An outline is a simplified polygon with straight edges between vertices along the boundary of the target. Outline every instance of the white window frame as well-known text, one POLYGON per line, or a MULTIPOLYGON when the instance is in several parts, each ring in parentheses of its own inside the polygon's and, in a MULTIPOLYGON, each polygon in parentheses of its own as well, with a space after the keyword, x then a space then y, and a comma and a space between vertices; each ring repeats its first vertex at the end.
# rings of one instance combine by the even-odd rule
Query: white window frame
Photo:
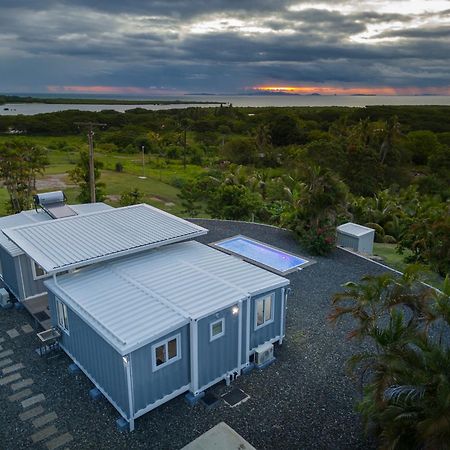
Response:
POLYGON ((58 326, 67 334, 70 335, 70 330, 69 332, 70 327, 68 315, 68 309, 66 304, 57 298, 56 299, 56 309, 58 326))
POLYGON ((153 372, 165 367, 181 359, 181 335, 182 334, 178 333, 167 338, 151 346, 152 358, 152 368, 153 372), (177 347, 177 353, 176 357, 169 359, 165 362, 159 365, 156 364, 156 350, 158 347, 165 346, 166 355, 168 355, 168 342, 174 340, 172 339, 176 339, 177 347))
POLYGON ((210 342, 211 342, 224 336, 225 334, 225 318, 221 318, 210 323, 210 342), (214 325, 219 324, 217 323, 221 323, 222 327, 222 331, 218 334, 217 335, 213 335, 213 329, 214 325))
POLYGON ((254 323, 255 326, 254 329, 257 330, 274 322, 274 315, 275 297, 275 293, 271 293, 259 298, 255 299, 254 323), (269 297, 271 300, 271 317, 269 320, 265 320, 265 302, 269 297), (260 302, 264 302, 263 305, 263 323, 259 325, 257 321, 258 319, 257 315, 258 311, 258 303, 260 302))
POLYGON ((45 271, 41 266, 41 268, 44 272, 44 274, 42 275, 37 275, 36 269, 36 265, 39 265, 32 259, 30 259, 31 266, 32 270, 33 279, 36 280, 37 280, 50 277, 51 275, 45 272, 45 271))

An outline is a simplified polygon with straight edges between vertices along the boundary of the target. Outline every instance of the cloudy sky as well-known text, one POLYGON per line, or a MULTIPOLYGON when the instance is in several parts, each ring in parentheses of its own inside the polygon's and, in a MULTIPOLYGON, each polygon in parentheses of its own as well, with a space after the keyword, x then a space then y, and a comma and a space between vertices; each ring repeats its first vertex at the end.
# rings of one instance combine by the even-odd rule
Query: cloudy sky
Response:
POLYGON ((314 2, 299 0, 32 0, 0 0, 0 92, 61 92, 118 93, 143 95, 174 93, 239 93, 260 90, 278 90, 301 93, 323 93, 450 94, 450 0, 350 0, 318 0, 314 2))

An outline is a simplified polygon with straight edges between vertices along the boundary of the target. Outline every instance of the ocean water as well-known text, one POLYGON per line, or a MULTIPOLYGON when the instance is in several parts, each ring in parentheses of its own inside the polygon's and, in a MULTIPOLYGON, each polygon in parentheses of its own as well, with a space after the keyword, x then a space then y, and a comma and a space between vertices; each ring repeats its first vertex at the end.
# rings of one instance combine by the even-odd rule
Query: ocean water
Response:
MULTIPOLYGON (((152 100, 177 100, 186 101, 221 102, 227 105, 231 104, 238 107, 259 107, 328 106, 361 107, 375 105, 443 105, 450 106, 450 96, 318 96, 312 95, 308 96, 292 95, 275 96, 271 95, 188 95, 175 97, 151 97, 152 100)), ((115 110, 121 112, 138 107, 150 110, 181 109, 191 107, 213 107, 218 105, 208 104, 138 105, 110 105, 92 104, 88 105, 70 104, 55 104, 33 103, 31 104, 10 104, 0 105, 0 115, 30 115, 68 110, 95 111, 108 110, 115 110)), ((86 95, 68 96, 58 95, 58 97, 73 98, 93 98, 86 95)), ((129 97, 122 97, 106 96, 102 98, 125 99, 134 99, 129 97)), ((36 97, 39 95, 31 94, 36 97)))

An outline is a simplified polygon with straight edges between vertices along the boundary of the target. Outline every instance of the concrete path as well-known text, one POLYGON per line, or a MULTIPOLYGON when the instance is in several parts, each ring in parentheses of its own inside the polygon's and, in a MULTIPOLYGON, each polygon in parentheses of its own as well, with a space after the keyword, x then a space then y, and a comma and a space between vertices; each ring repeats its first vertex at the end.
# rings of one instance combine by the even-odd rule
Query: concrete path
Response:
POLYGON ((57 423, 58 415, 53 411, 47 411, 45 405, 46 399, 44 394, 33 390, 34 381, 31 377, 26 378, 22 378, 22 372, 26 373, 27 368, 26 363, 14 360, 14 350, 8 345, 10 340, 19 341, 20 337, 28 334, 34 332, 33 327, 27 323, 19 327, 6 331, 6 336, 0 338, 0 389, 5 390, 9 389, 11 394, 5 394, 9 401, 19 403, 23 411, 19 415, 19 419, 30 427, 30 448, 39 445, 43 445, 49 450, 55 450, 62 447, 67 448, 67 444, 73 441, 73 436, 67 432, 60 432, 57 427, 57 423))

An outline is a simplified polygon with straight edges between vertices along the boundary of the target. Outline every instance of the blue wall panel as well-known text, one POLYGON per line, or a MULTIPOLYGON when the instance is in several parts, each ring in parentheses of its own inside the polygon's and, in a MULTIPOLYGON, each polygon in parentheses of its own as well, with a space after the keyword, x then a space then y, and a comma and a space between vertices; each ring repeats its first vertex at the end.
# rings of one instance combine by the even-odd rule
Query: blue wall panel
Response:
POLYGON ((19 265, 18 257, 14 258, 10 255, 7 251, 0 247, 0 255, 2 267, 3 277, 4 282, 6 285, 16 298, 20 299, 21 297, 22 291, 20 282, 19 265))
MULTIPOLYGON (((128 402, 128 395, 126 379, 126 372, 122 357, 117 351, 113 348, 87 324, 68 307, 69 327, 70 336, 61 330, 61 341, 64 346, 79 362, 83 367, 106 392, 119 407, 127 414, 129 409, 128 402)), ((55 298, 54 294, 49 291, 49 304, 53 326, 57 326, 57 322, 55 298)))
POLYGON ((190 362, 189 339, 189 325, 186 325, 181 328, 168 334, 145 346, 138 349, 131 354, 134 397, 134 408, 136 413, 149 405, 180 388, 190 383, 190 362), (181 333, 181 359, 174 362, 153 372, 152 365, 152 346, 155 344, 178 334, 181 333))
MULTIPOLYGON (((238 323, 239 325, 238 315, 233 315, 231 307, 216 314, 200 320, 198 324, 199 387, 204 386, 229 371, 235 369, 238 365, 238 323), (215 321, 225 317, 225 332, 224 336, 210 342, 210 324, 215 321)), ((245 336, 245 332, 243 332, 243 340, 245 336)))

